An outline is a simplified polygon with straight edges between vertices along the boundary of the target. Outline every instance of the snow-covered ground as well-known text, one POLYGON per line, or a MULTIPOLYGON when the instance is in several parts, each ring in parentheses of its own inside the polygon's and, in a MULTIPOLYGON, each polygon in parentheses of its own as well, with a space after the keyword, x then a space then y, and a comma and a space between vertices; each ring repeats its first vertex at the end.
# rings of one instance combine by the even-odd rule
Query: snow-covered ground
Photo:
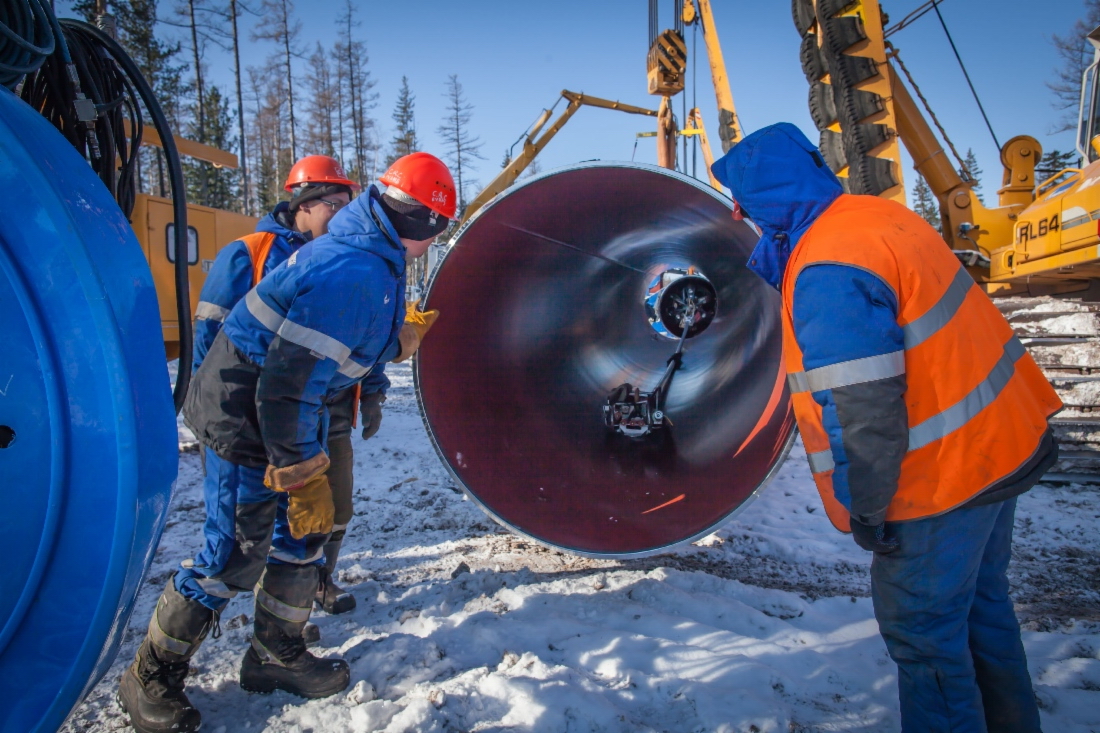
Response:
MULTIPOLYGON (((339 567, 339 580, 358 598, 358 609, 345 616, 314 615, 324 637, 315 654, 342 654, 351 664, 353 684, 349 691, 326 700, 306 702, 284 693, 249 695, 237 686, 237 670, 250 630, 252 597, 238 597, 223 615, 223 636, 206 641, 195 659, 187 691, 204 715, 204 732, 420 731, 735 731, 739 732, 858 731, 885 733, 899 730, 895 669, 877 632, 868 593, 869 555, 831 528, 820 507, 800 445, 759 499, 722 530, 680 553, 631 562, 589 560, 551 551, 499 528, 458 492, 427 440, 415 403, 408 366, 395 365, 381 434, 365 443, 356 438, 356 513, 339 567)), ((1100 493, 1096 488, 1039 486, 1020 499, 1012 578, 1033 677, 1047 733, 1100 732, 1100 493)), ((117 663, 67 725, 66 732, 126 729, 114 697, 118 678, 132 657, 162 586, 180 560, 198 551, 203 517, 198 455, 184 451, 170 519, 117 663)))

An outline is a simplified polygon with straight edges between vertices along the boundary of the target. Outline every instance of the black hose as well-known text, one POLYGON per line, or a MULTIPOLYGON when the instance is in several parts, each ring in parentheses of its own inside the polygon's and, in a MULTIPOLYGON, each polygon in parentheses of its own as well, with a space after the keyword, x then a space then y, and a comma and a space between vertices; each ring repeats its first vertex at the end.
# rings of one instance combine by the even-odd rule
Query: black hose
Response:
POLYGON ((131 215, 135 203, 138 154, 143 126, 141 107, 131 81, 104 47, 81 29, 66 28, 59 35, 68 48, 71 63, 67 63, 56 55, 50 57, 35 74, 29 75, 21 91, 21 97, 50 121, 89 162, 127 217, 131 215), (74 76, 79 83, 71 83, 74 76))
POLYGON ((47 0, 6 0, 0 7, 0 83, 14 92, 26 75, 34 73, 56 49, 55 23, 51 22, 53 15, 47 0))
POLYGON ((63 19, 60 24, 67 31, 78 31, 91 37, 107 50, 133 83, 160 137, 164 152, 171 186, 174 218, 176 303, 179 328, 179 362, 173 398, 177 414, 181 409, 191 379, 193 339, 188 271, 188 240, 187 207, 182 168, 171 128, 166 119, 155 94, 133 61, 115 40, 95 26, 71 19, 63 19))

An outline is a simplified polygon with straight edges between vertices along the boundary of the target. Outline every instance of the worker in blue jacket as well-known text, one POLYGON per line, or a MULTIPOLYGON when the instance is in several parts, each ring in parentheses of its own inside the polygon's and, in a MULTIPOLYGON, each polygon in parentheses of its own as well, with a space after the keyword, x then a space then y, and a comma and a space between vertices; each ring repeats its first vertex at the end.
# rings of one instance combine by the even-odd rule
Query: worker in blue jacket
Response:
POLYGON ((118 700, 139 733, 185 733, 199 729, 202 718, 183 692, 189 661, 231 598, 240 592, 255 592, 254 631, 240 670, 240 685, 248 691, 265 692, 281 689, 306 698, 325 698, 348 687, 349 666, 341 659, 320 659, 309 653, 302 635, 318 588, 324 545, 333 527, 334 507, 328 474, 326 396, 362 382, 380 363, 411 357, 434 318, 434 313, 406 320, 405 257, 422 255, 455 214, 454 182, 442 162, 423 152, 400 158, 381 180, 389 186, 383 195, 373 188, 341 209, 329 224, 329 233, 301 246, 234 305, 194 377, 184 408, 185 421, 203 445, 206 463, 206 545, 194 559, 185 561, 162 593, 136 657, 121 679, 118 700))
MULTIPOLYGON (((205 280, 196 310, 193 357, 194 370, 199 368, 228 314, 250 289, 306 242, 327 233, 329 223, 339 209, 348 204, 359 185, 347 177, 340 163, 330 156, 310 155, 296 162, 289 172, 284 188, 292 197, 289 202, 281 202, 257 224, 256 232, 233 242, 220 250, 205 280)), ((357 409, 362 411, 362 437, 369 440, 380 428, 385 393, 390 384, 380 363, 361 384, 332 394, 326 400, 329 416, 327 451, 332 463, 328 472, 336 509, 334 529, 324 548, 325 563, 316 597, 317 604, 329 614, 347 613, 355 608, 355 599, 335 582, 334 575, 341 547, 353 514, 353 451, 351 437, 357 409)), ((317 628, 311 624, 307 628, 307 640, 316 640, 317 628)))

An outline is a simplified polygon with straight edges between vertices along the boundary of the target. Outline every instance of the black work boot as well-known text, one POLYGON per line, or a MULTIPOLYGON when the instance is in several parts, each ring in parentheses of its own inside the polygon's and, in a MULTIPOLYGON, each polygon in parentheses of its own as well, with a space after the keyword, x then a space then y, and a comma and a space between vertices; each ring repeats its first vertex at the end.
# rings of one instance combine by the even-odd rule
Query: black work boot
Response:
POLYGON ((118 703, 129 716, 132 727, 140 733, 187 733, 200 730, 201 714, 191 704, 184 692, 184 683, 189 670, 189 661, 217 619, 214 612, 196 601, 184 597, 175 589, 174 578, 170 578, 150 621, 149 629, 131 666, 124 672, 119 684, 118 703))
POLYGON ((356 607, 356 599, 349 593, 340 588, 335 582, 333 576, 343 538, 338 539, 330 539, 324 546, 325 566, 321 569, 319 585, 314 602, 323 610, 332 616, 349 612, 356 607))
POLYGON ((350 669, 343 659, 319 659, 307 651, 303 633, 318 585, 318 569, 314 566, 285 565, 269 563, 256 592, 254 632, 250 648, 243 659, 240 672, 240 687, 251 692, 269 693, 279 689, 307 698, 325 698, 346 689, 350 681, 350 669))

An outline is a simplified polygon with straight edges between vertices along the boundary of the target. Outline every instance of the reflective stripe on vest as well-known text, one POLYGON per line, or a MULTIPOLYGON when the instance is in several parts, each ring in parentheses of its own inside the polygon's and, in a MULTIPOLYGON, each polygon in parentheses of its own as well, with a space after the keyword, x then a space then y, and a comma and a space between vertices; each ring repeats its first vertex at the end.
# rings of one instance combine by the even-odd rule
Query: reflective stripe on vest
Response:
MULTIPOLYGON (((909 451, 914 451, 946 436, 962 427, 996 399, 1014 374, 1016 361, 1025 354, 1027 350, 1014 335, 1004 346, 1004 353, 984 380, 960 401, 938 414, 909 429, 909 451)), ((835 468, 831 448, 808 455, 812 474, 824 473, 835 468)), ((857 383, 847 382, 843 384, 816 387, 799 391, 817 391, 857 383)), ((860 381, 872 381, 896 375, 887 374, 860 381)), ((904 352, 893 352, 898 355, 904 352)))

